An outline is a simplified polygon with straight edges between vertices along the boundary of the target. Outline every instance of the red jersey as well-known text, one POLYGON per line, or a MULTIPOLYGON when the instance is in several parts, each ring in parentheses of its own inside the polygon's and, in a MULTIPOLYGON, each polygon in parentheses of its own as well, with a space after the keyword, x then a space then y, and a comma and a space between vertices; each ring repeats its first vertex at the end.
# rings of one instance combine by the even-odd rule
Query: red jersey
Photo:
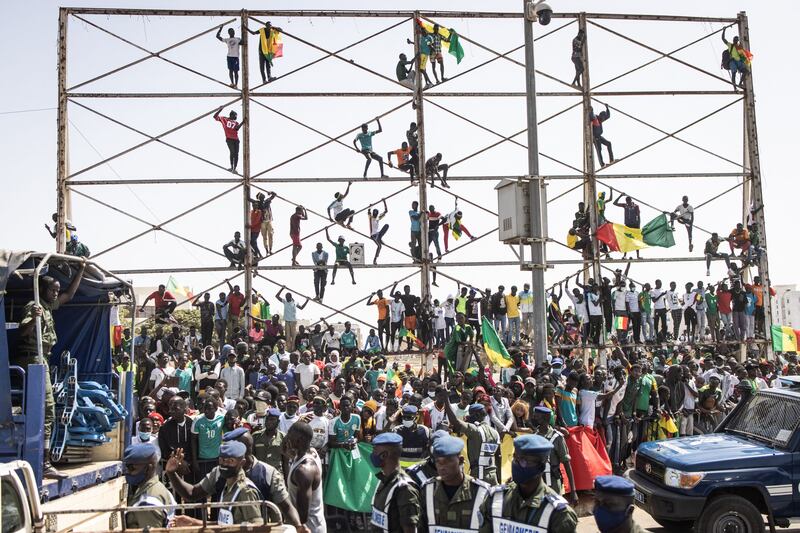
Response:
POLYGON ((229 311, 233 316, 240 317, 241 307, 244 302, 245 298, 243 294, 239 293, 230 293, 227 298, 229 305, 229 311))
POLYGON ((233 139, 238 140, 238 131, 237 129, 239 125, 237 121, 221 116, 217 116, 216 119, 221 123, 225 133, 225 137, 228 139, 233 139))
POLYGON ((174 301, 175 297, 168 291, 164 292, 163 296, 157 291, 155 291, 147 297, 154 300, 154 304, 156 309, 160 309, 166 307, 165 300, 170 300, 174 301))
POLYGON ((732 312, 731 306, 732 294, 730 291, 717 291, 717 304, 719 313, 728 314, 732 312))
POLYGON ((252 209, 250 215, 250 230, 254 233, 259 233, 263 218, 263 212, 259 209, 252 209))

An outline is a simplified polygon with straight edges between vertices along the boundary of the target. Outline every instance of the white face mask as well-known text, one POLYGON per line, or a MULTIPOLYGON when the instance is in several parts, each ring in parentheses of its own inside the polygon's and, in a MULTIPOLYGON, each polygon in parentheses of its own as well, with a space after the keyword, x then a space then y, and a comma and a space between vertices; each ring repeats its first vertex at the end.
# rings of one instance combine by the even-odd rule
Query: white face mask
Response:
POLYGON ((138 434, 139 438, 141 442, 146 442, 150 441, 152 433, 148 432, 141 432, 141 430, 138 434))
POLYGON ((403 420, 402 423, 403 426, 407 428, 409 428, 413 426, 414 422, 413 420, 403 420))
POLYGON ((428 391, 428 393, 427 393, 430 398, 434 398, 436 393, 435 391, 428 391))

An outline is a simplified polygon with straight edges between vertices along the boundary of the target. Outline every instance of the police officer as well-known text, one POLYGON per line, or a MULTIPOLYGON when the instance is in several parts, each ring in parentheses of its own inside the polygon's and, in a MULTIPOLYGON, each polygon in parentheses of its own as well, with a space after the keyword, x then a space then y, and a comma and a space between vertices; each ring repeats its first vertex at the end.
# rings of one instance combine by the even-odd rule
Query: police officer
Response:
POLYGON ((265 414, 263 429, 252 434, 254 454, 258 460, 265 462, 279 471, 282 476, 283 464, 281 450, 283 444, 284 434, 278 430, 278 426, 281 413, 277 408, 268 408, 265 414))
MULTIPOLYGON (((176 503, 172 495, 162 482, 158 481, 157 466, 160 459, 160 455, 157 447, 150 444, 135 444, 125 448, 124 455, 125 477, 128 487, 127 507, 174 506, 176 503)), ((162 508, 138 511, 130 511, 125 514, 126 527, 134 529, 153 528, 166 528, 174 514, 174 509, 166 509, 162 508)))
MULTIPOLYGON (((406 472, 419 489, 430 478, 436 477, 437 473, 434 459, 431 454, 425 461, 416 464, 406 469, 406 472)), ((431 433, 431 446, 433 446, 438 438, 449 436, 449 433, 445 430, 440 429, 431 433)))
POLYGON ((86 261, 84 257, 80 267, 65 293, 60 293, 60 282, 49 276, 43 276, 38 280, 40 292, 39 306, 32 300, 24 306, 19 324, 17 349, 10 363, 19 366, 26 370, 29 364, 41 364, 45 366, 45 407, 43 435, 44 449, 43 476, 48 478, 63 479, 67 477, 51 465, 49 449, 55 416, 55 403, 48 364, 51 349, 57 343, 57 338, 53 316, 53 312, 73 298, 79 286, 86 267, 86 261), (41 331, 40 336, 42 350, 39 354, 37 338, 36 318, 41 318, 41 331))
MULTIPOLYGON (((226 503, 254 502, 252 505, 224 507, 219 507, 217 523, 221 525, 263 525, 264 521, 258 503, 261 499, 261 495, 255 484, 246 477, 244 469, 246 462, 247 447, 239 441, 227 441, 220 447, 219 464, 198 485, 190 485, 176 474, 183 457, 183 449, 178 449, 166 463, 165 470, 176 492, 185 500, 201 500, 208 496, 214 496, 215 502, 226 503), (224 484, 217 490, 218 479, 224 479, 224 484)), ((202 525, 202 521, 185 515, 177 515, 173 521, 172 527, 188 527, 202 525)))
POLYGON ((402 437, 401 461, 410 462, 419 462, 427 457, 429 449, 430 435, 430 431, 426 426, 417 424, 418 407, 414 405, 408 404, 402 408, 402 421, 400 426, 393 430, 402 437))
POLYGON ((545 484, 542 477, 549 459, 553 445, 541 435, 524 435, 514 439, 514 455, 512 461, 512 481, 507 484, 493 487, 481 510, 484 520, 479 533, 488 533, 499 530, 504 531, 564 533, 575 533, 577 525, 577 516, 564 499, 545 484))
POLYGON ((633 521, 632 514, 634 510, 634 483, 620 476, 609 475, 607 476, 599 476, 595 481, 595 500, 593 512, 596 524, 601 533, 643 533, 646 531, 633 521))
POLYGON ((376 436, 373 441, 373 450, 370 456, 372 464, 381 470, 376 475, 380 481, 372 500, 372 510, 371 523, 376 533, 413 533, 416 529, 419 521, 420 509, 419 492, 413 481, 400 467, 400 457, 403 437, 395 433, 384 433, 376 436))
POLYGON ((497 431, 489 422, 485 408, 483 404, 477 403, 470 405, 468 412, 471 422, 466 422, 459 419, 454 412, 447 398, 447 391, 442 390, 436 394, 441 394, 445 401, 445 411, 451 426, 454 431, 462 433, 467 436, 467 454, 470 465, 470 473, 491 485, 498 484, 497 475, 496 458, 499 454, 500 442, 500 437, 497 431))
POLYGON ((570 501, 573 505, 577 504, 578 500, 571 464, 571 460, 565 440, 562 434, 554 429, 550 424, 552 414, 552 410, 544 406, 535 406, 532 421, 537 434, 547 439, 553 446, 544 475, 545 483, 558 494, 562 493, 563 486, 560 465, 564 465, 571 490, 569 494, 570 501))
MULTIPOLYGON (((279 508, 284 518, 284 522, 293 525, 299 533, 308 533, 309 530, 302 525, 296 509, 292 503, 282 474, 270 464, 260 461, 254 454, 254 436, 247 429, 242 427, 226 433, 222 438, 223 442, 236 441, 240 442, 246 446, 246 452, 244 470, 247 477, 258 489, 262 499, 275 503, 279 508)), ((218 477, 214 488, 216 493, 221 492, 225 479, 218 477)))
POLYGON ((437 438, 432 450, 437 470, 438 476, 427 481, 421 489, 422 508, 419 524, 431 531, 435 531, 437 527, 472 531, 477 532, 484 522, 481 510, 489 491, 489 485, 482 481, 463 474, 463 458, 461 454, 465 443, 459 438, 451 436, 437 438))

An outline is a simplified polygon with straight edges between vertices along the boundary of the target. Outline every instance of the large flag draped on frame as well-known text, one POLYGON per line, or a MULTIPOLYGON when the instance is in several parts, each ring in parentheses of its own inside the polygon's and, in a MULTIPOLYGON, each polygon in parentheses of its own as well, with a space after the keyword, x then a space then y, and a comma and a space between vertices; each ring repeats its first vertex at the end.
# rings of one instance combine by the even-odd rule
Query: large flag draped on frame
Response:
POLYGON ((484 349, 490 361, 495 365, 506 368, 513 366, 513 362, 506 348, 499 338, 497 333, 493 326, 486 317, 483 317, 481 331, 484 345, 484 349))
POLYGON ((166 285, 166 290, 170 292, 174 297, 186 300, 192 299, 194 296, 191 288, 184 286, 179 285, 176 279, 172 276, 170 276, 166 285))
POLYGON ((773 350, 775 351, 788 352, 798 352, 798 337, 800 337, 800 330, 794 330, 790 327, 778 325, 771 325, 771 335, 773 350))
POLYGON ((597 238, 608 246, 611 250, 625 253, 653 246, 667 248, 675 245, 673 234, 665 214, 661 214, 649 222, 641 229, 628 227, 622 224, 607 222, 597 228, 597 238))
POLYGON ((325 482, 323 495, 324 503, 338 508, 356 512, 367 513, 371 512, 371 502, 379 481, 376 475, 378 469, 373 466, 369 458, 373 448, 372 444, 361 442, 357 444, 358 458, 353 457, 353 451, 343 448, 336 448, 329 450, 329 463, 327 476, 325 482))

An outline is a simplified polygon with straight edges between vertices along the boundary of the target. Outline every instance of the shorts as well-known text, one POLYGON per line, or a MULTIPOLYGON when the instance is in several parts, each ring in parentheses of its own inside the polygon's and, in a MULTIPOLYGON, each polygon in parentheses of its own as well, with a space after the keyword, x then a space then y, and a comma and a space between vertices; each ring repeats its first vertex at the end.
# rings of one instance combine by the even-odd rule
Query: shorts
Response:
POLYGON ((238 72, 240 68, 239 63, 239 58, 237 57, 227 57, 227 66, 230 71, 234 71, 238 72))
POLYGON ((293 246, 298 246, 298 247, 302 246, 299 234, 290 234, 293 246))
POLYGON ((425 70, 428 60, 428 55, 426 54, 420 54, 419 61, 419 66, 420 70, 425 70))
POLYGON ((416 330, 416 324, 417 326, 416 317, 415 315, 413 316, 406 316, 404 319, 404 325, 406 329, 411 331, 416 330))

